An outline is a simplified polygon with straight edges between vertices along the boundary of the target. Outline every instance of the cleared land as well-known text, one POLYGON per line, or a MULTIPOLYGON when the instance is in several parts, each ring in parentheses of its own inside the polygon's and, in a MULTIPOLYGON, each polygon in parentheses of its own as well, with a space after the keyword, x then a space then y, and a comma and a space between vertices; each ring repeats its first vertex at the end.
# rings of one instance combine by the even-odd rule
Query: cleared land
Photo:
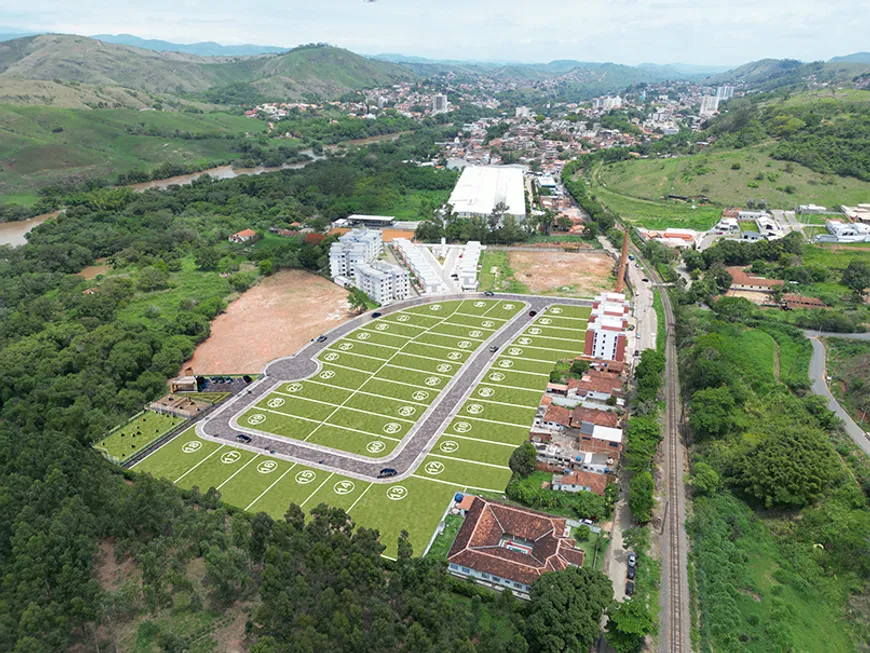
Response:
POLYGON ((510 251, 508 259, 514 278, 536 294, 556 294, 565 296, 591 297, 599 292, 614 289, 615 277, 613 273, 614 261, 610 256, 604 253, 538 252, 521 251, 510 251))
POLYGON ((146 411, 133 418, 126 424, 109 433, 104 439, 94 445, 96 449, 110 457, 122 461, 141 450, 185 420, 183 418, 146 411))
POLYGON ((321 277, 302 271, 293 270, 280 272, 263 280, 230 305, 225 313, 217 317, 212 324, 210 337, 197 347, 191 360, 184 364, 184 368, 192 367, 197 374, 260 373, 269 361, 292 354, 317 335, 345 321, 349 316, 345 290, 321 277))
MULTIPOLYGON (((548 380, 548 373, 557 359, 572 357, 582 350, 589 309, 555 305, 542 314, 500 353, 444 431, 429 454, 411 477, 393 484, 370 483, 195 437, 192 428, 136 465, 135 470, 166 478, 183 487, 217 488, 224 501, 248 510, 266 512, 279 519, 293 502, 307 512, 321 502, 346 509, 356 523, 379 530, 388 557, 395 557, 399 532, 407 529, 416 554, 422 554, 456 491, 502 492, 511 475, 507 463, 514 448, 526 439, 535 409, 548 380)), ((295 401, 303 397, 349 406, 353 397, 370 400, 364 406, 384 408, 410 404, 422 410, 434 399, 431 386, 385 380, 365 381, 371 374, 324 364, 324 371, 336 372, 327 379, 315 377, 297 383, 303 387, 286 398, 295 401), (368 383, 378 397, 370 397, 353 391, 368 383), (415 403, 413 393, 428 392, 415 403)), ((354 336, 365 332, 385 338, 384 332, 362 329, 352 333, 332 351, 343 354, 364 346, 369 354, 378 350, 391 353, 385 341, 357 340, 354 336), (353 344, 351 350, 340 350, 341 344, 353 344)), ((400 321, 395 313, 396 325, 407 329, 439 323, 430 306, 417 307, 407 321, 400 321)), ((491 319, 482 312, 499 309, 503 302, 492 301, 481 307, 470 306, 468 316, 453 312, 449 321, 462 318, 462 326, 491 319)), ((305 409, 307 415, 318 409, 309 400, 305 409)), ((362 423, 354 415, 353 428, 362 423)), ((439 351, 438 347, 428 345, 428 351, 439 351)), ((445 301, 440 311, 450 310, 445 301)))

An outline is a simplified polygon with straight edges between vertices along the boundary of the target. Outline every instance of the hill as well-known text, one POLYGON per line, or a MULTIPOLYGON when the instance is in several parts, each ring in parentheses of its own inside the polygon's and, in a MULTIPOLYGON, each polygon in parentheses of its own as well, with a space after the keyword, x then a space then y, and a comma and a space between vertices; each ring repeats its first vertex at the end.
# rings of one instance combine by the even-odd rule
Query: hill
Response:
POLYGON ((176 52, 202 56, 250 56, 266 54, 276 54, 285 52, 290 48, 273 46, 264 46, 252 44, 234 45, 225 46, 215 42, 201 42, 190 44, 181 44, 155 39, 145 39, 129 34, 112 35, 108 34, 92 35, 91 38, 105 42, 161 52, 176 52))
POLYGON ((831 63, 846 62, 866 63, 870 64, 870 52, 858 52, 851 54, 842 56, 834 57, 829 60, 831 63))
MULTIPOLYGON (((60 84, 88 85, 87 91, 93 94, 105 87, 118 87, 151 94, 166 94, 172 96, 190 96, 233 84, 248 84, 261 93, 286 99, 324 99, 336 97, 348 91, 414 78, 411 72, 394 64, 370 60, 345 50, 329 46, 302 46, 284 54, 253 57, 205 57, 175 52, 161 52, 105 42, 80 36, 42 35, 16 39, 0 43, 0 96, 9 95, 8 86, 35 80, 60 84)), ((31 94, 18 104, 54 104, 53 96, 45 89, 47 97, 31 94)), ((120 106, 134 106, 125 102, 120 106)))
POLYGON ((707 77, 704 83, 715 84, 727 83, 743 85, 750 89, 766 91, 809 84, 817 85, 859 82, 870 74, 870 63, 862 63, 858 61, 824 62, 805 63, 791 59, 764 59, 745 64, 729 71, 707 77))

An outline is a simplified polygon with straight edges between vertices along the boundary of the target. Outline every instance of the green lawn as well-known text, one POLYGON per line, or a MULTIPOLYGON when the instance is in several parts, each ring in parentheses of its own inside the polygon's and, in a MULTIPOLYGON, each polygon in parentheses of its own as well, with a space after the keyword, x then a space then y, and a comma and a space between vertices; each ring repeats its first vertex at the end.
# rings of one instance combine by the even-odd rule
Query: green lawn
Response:
POLYGON ((457 514, 448 514, 444 520, 445 526, 442 532, 437 535, 426 557, 445 562, 450 549, 464 520, 462 516, 457 514))
POLYGON ((122 461, 137 453, 155 440, 159 438, 176 426, 184 422, 184 418, 146 411, 133 418, 124 425, 112 431, 102 440, 94 444, 95 448, 109 457, 122 461))

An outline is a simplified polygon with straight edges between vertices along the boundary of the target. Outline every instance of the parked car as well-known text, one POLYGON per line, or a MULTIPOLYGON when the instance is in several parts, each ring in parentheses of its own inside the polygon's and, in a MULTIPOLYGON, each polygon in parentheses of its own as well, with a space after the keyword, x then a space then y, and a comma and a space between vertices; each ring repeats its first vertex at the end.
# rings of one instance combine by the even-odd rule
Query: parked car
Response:
POLYGON ((327 336, 325 335, 321 335, 317 337, 316 341, 321 343, 326 341, 327 340, 327 336))
POLYGON ((492 345, 491 347, 490 345, 489 351, 493 353, 497 352, 499 348, 497 345, 492 345))
POLYGON ((397 470, 392 468, 385 468, 379 471, 378 478, 380 479, 389 478, 393 477, 397 475, 397 470))
POLYGON ((625 586, 625 595, 629 597, 633 595, 634 591, 634 584, 632 581, 628 581, 625 586))
POLYGON ((374 312, 371 317, 374 318, 378 318, 382 316, 382 313, 380 312, 374 312))
POLYGON ((629 253, 628 258, 630 261, 634 261, 635 259, 634 255, 630 254, 629 253))
POLYGON ((485 296, 490 297, 494 296, 495 293, 491 291, 485 291, 484 294, 485 296))
POLYGON ((629 553, 628 558, 628 566, 631 567, 635 567, 637 562, 637 558, 636 554, 632 553, 629 553))
POLYGON ((594 525, 594 524, 593 520, 584 518, 580 520, 582 524, 590 526, 594 525))
POLYGON ((248 444, 252 442, 252 438, 250 436, 243 434, 237 434, 235 439, 239 442, 248 444))
POLYGON ((634 567, 628 567, 626 575, 628 579, 633 581, 635 578, 636 568, 634 567))
POLYGON ((533 317, 537 315, 537 311, 536 310, 532 310, 528 312, 529 317, 533 317))
POLYGON ((643 278, 642 280, 643 282, 647 282, 648 284, 649 280, 648 278, 643 278))

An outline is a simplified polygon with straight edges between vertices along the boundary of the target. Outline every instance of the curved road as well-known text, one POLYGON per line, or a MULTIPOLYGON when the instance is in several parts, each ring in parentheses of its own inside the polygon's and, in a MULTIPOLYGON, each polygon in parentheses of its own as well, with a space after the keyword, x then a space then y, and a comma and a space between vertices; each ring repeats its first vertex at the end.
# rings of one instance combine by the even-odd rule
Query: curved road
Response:
POLYGON ((809 368, 809 372, 812 383, 811 390, 816 394, 826 398, 830 409, 843 421, 844 429, 854 441, 866 454, 870 456, 870 439, 867 434, 842 407, 831 392, 827 384, 826 375, 826 350, 819 337, 834 337, 859 340, 870 341, 870 333, 850 334, 809 331, 803 332, 809 338, 813 348, 813 352, 809 368))
MULTIPOLYGON (((592 306, 591 300, 585 300, 499 293, 494 297, 498 300, 513 300, 525 303, 527 307, 480 345, 390 455, 381 459, 374 459, 300 441, 286 439, 234 425, 234 417, 272 391, 276 385, 289 381, 302 380, 316 373, 320 366, 316 356, 336 340, 371 320, 371 313, 366 313, 340 325, 328 332, 326 342, 310 342, 293 356, 276 360, 267 365, 264 376, 197 424, 196 433, 203 438, 258 452, 267 449, 277 457, 368 481, 376 481, 377 474, 385 467, 397 469, 398 475, 381 482, 393 483, 409 476, 428 453, 441 430, 460 408, 463 402, 498 353, 490 353, 489 346, 496 345, 500 347, 509 343, 534 320, 527 314, 531 309, 540 312, 552 303, 585 306, 592 306), (235 437, 241 430, 253 439, 247 446, 237 442, 235 437)), ((384 315, 435 301, 485 298, 481 293, 465 293, 457 295, 444 295, 421 297, 378 309, 384 315)))

